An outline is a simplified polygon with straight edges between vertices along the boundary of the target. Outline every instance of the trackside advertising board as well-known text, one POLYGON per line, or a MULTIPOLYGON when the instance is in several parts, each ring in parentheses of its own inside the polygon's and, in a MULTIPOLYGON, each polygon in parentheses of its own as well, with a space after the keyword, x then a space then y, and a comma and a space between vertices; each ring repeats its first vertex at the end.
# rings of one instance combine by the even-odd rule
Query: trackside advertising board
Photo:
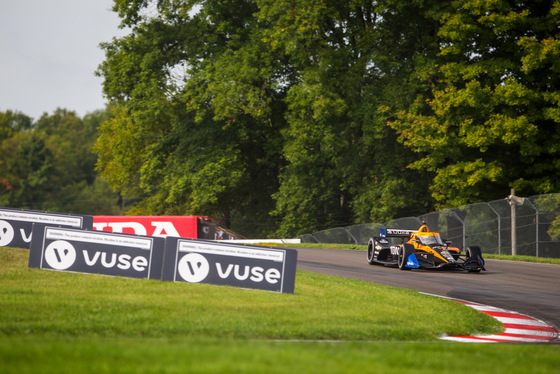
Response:
POLYGON ((199 240, 172 238, 168 237, 166 241, 164 266, 161 280, 167 281, 197 283, 207 283, 217 285, 223 285, 285 293, 293 293, 295 286, 295 278, 297 258, 297 251, 292 249, 275 248, 225 243, 221 243, 199 240))
POLYGON ((52 270, 106 275, 160 280, 163 261, 164 246, 165 238, 109 233, 96 231, 54 227, 50 226, 35 226, 33 232, 33 239, 31 244, 28 267, 52 270))
POLYGON ((28 210, 18 210, 14 209, 0 208, 0 246, 8 246, 29 249, 32 241, 32 231, 34 226, 43 226, 47 225, 88 229, 92 229, 93 221, 93 217, 84 215, 74 215, 40 211, 28 210))
POLYGON ((165 237, 169 236, 191 238, 197 238, 197 216, 94 216, 93 226, 95 230, 119 233, 128 233, 132 234, 165 237))
POLYGON ((210 219, 202 216, 93 216, 93 227, 95 230, 111 232, 126 233, 141 235, 168 237, 168 236, 186 238, 199 239, 220 240, 235 239, 231 235, 225 232, 210 219))

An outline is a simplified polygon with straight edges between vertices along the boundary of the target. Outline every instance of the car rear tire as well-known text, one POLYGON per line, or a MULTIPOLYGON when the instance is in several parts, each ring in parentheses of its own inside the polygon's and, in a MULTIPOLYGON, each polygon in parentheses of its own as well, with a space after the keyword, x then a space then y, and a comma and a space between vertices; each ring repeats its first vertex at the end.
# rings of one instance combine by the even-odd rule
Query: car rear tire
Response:
POLYGON ((404 270, 410 270, 410 268, 406 267, 406 265, 408 258, 413 252, 413 246, 409 244, 404 244, 399 248, 398 255, 398 265, 399 269, 404 270))
POLYGON ((367 254, 367 260, 370 265, 371 265, 375 264, 374 257, 375 246, 373 238, 371 239, 370 239, 368 243, 367 254))

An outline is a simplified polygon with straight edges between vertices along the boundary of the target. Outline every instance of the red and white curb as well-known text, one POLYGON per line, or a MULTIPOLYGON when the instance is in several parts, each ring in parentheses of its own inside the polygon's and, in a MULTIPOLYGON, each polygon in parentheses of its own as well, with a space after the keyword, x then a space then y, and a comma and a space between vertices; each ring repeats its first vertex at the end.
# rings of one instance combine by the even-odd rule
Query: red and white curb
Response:
POLYGON ((493 335, 455 336, 445 336, 440 339, 461 342, 474 342, 478 343, 485 342, 493 343, 506 342, 540 343, 549 342, 559 339, 560 331, 554 327, 540 320, 511 311, 481 304, 452 299, 450 299, 473 308, 489 315, 501 322, 505 328, 504 333, 493 335))

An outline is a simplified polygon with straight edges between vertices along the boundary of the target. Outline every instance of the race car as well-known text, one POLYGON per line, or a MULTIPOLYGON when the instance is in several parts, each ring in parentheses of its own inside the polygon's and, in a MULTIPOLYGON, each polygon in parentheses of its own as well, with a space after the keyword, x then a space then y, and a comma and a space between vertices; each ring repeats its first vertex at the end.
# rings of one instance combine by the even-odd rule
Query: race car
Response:
POLYGON ((367 254, 367 260, 369 264, 380 264, 390 266, 397 266, 402 270, 406 270, 422 268, 428 269, 449 268, 457 268, 466 270, 470 272, 478 272, 486 270, 480 247, 474 246, 468 246, 463 256, 459 249, 451 246, 451 242, 442 240, 439 233, 429 231, 428 226, 424 224, 417 230, 407 230, 380 228, 380 234, 371 238, 368 243, 367 254), (392 246, 389 238, 401 238, 401 243, 392 246))

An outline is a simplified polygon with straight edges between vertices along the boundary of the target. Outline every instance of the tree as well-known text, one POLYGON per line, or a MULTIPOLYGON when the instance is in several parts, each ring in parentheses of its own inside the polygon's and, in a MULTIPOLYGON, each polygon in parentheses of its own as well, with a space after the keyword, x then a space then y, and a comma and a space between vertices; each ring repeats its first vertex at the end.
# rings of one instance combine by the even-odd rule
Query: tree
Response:
POLYGON ((30 130, 33 122, 31 118, 20 112, 14 112, 10 110, 4 112, 0 112, 0 142, 13 136, 15 133, 30 130))
POLYGON ((12 207, 72 213, 93 214, 104 214, 115 213, 118 196, 111 192, 106 183, 97 177, 94 169, 96 158, 92 151, 92 147, 97 135, 97 125, 107 118, 105 110, 87 114, 83 121, 74 112, 58 109, 51 115, 45 114, 35 122, 23 114, 10 112, 0 113, 0 131, 3 135, 0 141, 0 205, 12 207))
MULTIPOLYGON (((0 112, 0 149, 4 148, 4 141, 13 137, 18 133, 29 130, 32 126, 32 119, 22 113, 9 110, 5 112, 0 112)), ((5 165, 7 161, 0 158, 0 168, 3 172, 0 178, 0 204, 5 206, 8 205, 11 197, 14 193, 14 181, 10 177, 10 173, 6 170, 5 165)), ((14 153, 7 153, 13 158, 14 153)))
POLYGON ((524 195, 549 192, 559 187, 556 174, 559 112, 557 27, 559 10, 558 1, 527 2, 464 0, 365 1, 287 0, 130 1, 118 0, 114 7, 132 33, 103 45, 107 58, 97 71, 104 79, 104 92, 113 104, 113 118, 102 125, 95 151, 99 153, 98 171, 123 195, 143 198, 133 211, 141 214, 199 214, 221 218, 228 227, 247 230, 257 222, 263 225, 248 235, 269 234, 288 236, 354 223, 389 220, 394 217, 422 214, 433 209, 502 197, 511 186, 524 195))
POLYGON ((398 117, 390 126, 398 131, 400 142, 419 154, 419 159, 409 166, 414 169, 434 174, 430 189, 439 209, 502 197, 510 187, 524 195, 552 192, 560 187, 560 179, 555 171, 559 158, 558 140, 559 68, 558 28, 560 1, 492 1, 462 0, 448 3, 432 16, 442 24, 437 35, 441 38, 440 55, 433 65, 434 74, 428 78, 432 83, 431 93, 416 97, 416 104, 399 112, 398 117))
POLYGON ((386 220, 397 215, 423 211, 430 208, 430 199, 426 195, 429 179, 423 174, 405 168, 412 161, 413 153, 396 143, 394 132, 385 125, 392 114, 383 109, 390 105, 394 108, 408 107, 410 98, 426 88, 412 80, 424 58, 433 57, 437 51, 433 35, 436 23, 427 17, 422 7, 429 9, 433 4, 427 1, 409 3, 386 1, 373 3, 369 1, 341 2, 307 1, 261 1, 261 18, 272 19, 270 31, 266 36, 272 48, 281 48, 298 74, 298 78, 290 88, 286 101, 288 105, 286 116, 290 125, 284 133, 285 143, 283 153, 288 162, 281 175, 281 185, 277 195, 277 213, 283 217, 280 234, 311 232, 330 227, 347 225, 351 222, 370 222, 374 220, 386 220))
POLYGON ((439 2, 414 0, 411 4, 387 0, 379 2, 357 1, 345 3, 315 0, 297 1, 224 1, 175 2, 117 1, 114 9, 132 30, 130 35, 103 45, 107 57, 97 73, 104 77, 104 92, 114 105, 114 118, 103 125, 96 149, 99 155, 98 169, 117 191, 130 196, 143 196, 143 200, 133 211, 154 214, 203 214, 221 218, 228 224, 265 222, 270 233, 280 221, 277 235, 288 236, 339 225, 389 218, 402 213, 421 212, 431 207, 431 198, 426 194, 429 179, 426 173, 405 168, 416 155, 395 141, 396 135, 386 124, 393 114, 382 108, 407 109, 414 96, 427 90, 428 85, 412 78, 437 51, 435 39, 436 22, 426 14, 439 2))
POLYGON ((117 2, 115 8, 132 31, 130 35, 103 45, 107 58, 97 72, 104 77, 104 92, 114 105, 114 118, 101 126, 101 134, 95 148, 99 155, 98 169, 114 188, 125 195, 143 196, 143 200, 133 212, 156 214, 192 214, 207 215, 222 220, 225 226, 234 228, 237 221, 249 220, 262 226, 256 232, 268 230, 269 212, 273 205, 271 195, 277 186, 277 170, 279 166, 279 135, 284 122, 282 115, 282 89, 271 75, 267 64, 279 64, 272 56, 261 55, 263 46, 258 40, 259 28, 253 15, 257 9, 252 1, 216 1, 204 1, 198 12, 193 11, 194 2, 156 2, 153 14, 146 14, 147 2, 117 2))
POLYGON ((2 170, 4 189, 2 196, 3 205, 32 209, 39 209, 48 199, 48 195, 54 186, 48 182, 54 170, 53 164, 54 162, 52 152, 46 147, 45 137, 33 132, 19 132, 12 137, 3 141, 0 147, 0 153, 2 157, 0 161, 0 170, 2 170))

